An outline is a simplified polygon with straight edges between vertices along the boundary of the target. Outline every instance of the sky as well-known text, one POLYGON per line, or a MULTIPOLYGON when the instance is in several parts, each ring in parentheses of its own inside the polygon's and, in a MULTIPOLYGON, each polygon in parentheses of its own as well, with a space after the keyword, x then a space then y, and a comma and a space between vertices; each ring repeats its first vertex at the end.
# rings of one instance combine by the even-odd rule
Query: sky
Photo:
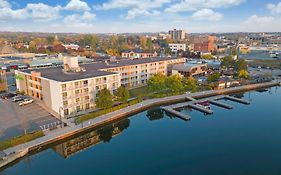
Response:
POLYGON ((0 31, 46 32, 64 32, 87 33, 125 33, 154 32, 166 32, 172 29, 182 29, 189 33, 216 32, 216 33, 231 32, 281 32, 281 0, 0 0, 0 31))

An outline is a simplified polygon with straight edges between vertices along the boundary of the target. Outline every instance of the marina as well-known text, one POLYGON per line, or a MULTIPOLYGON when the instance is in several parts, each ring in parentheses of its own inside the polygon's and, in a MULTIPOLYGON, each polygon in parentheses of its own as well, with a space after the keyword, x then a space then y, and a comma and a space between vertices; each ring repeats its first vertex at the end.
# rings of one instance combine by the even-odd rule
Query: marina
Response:
POLYGON ((217 101, 223 99, 233 101, 235 102, 244 104, 249 105, 250 103, 249 101, 237 98, 232 96, 226 95, 218 95, 220 96, 216 96, 208 98, 198 99, 198 100, 188 96, 185 98, 191 101, 180 103, 179 103, 163 107, 160 108, 167 112, 172 114, 177 117, 186 120, 191 118, 175 110, 179 109, 189 107, 196 110, 208 115, 213 114, 213 112, 210 108, 210 107, 209 103, 227 109, 233 109, 233 106, 217 101))
POLYGON ((192 121, 184 122, 178 119, 172 118, 160 109, 154 109, 158 112, 152 117, 158 120, 150 120, 146 115, 153 115, 148 112, 151 108, 133 115, 121 124, 110 124, 63 141, 35 154, 30 154, 17 162, 1 170, 1 173, 11 175, 26 174, 30 175, 67 174, 134 174, 138 175, 145 174, 151 174, 158 175, 167 173, 170 174, 186 174, 187 170, 190 174, 196 174, 201 175, 208 174, 212 175, 223 174, 252 174, 258 175, 269 174, 280 174, 281 146, 280 136, 281 132, 280 125, 281 120, 280 115, 281 91, 280 87, 273 87, 262 93, 256 91, 246 92, 239 96, 242 100, 251 101, 251 105, 246 105, 232 101, 222 101, 234 107, 231 111, 220 107, 216 107, 212 108, 214 114, 207 117, 202 117, 202 113, 194 110, 191 111, 187 108, 182 109, 178 112, 192 117, 192 121), (105 168, 109 166, 112 168, 105 168))

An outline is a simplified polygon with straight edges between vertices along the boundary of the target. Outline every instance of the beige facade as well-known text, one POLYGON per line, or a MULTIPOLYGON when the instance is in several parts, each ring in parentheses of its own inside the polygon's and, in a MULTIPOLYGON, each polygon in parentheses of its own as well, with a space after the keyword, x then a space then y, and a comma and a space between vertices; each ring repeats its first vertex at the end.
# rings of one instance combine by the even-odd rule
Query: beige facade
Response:
MULTIPOLYGON (((18 90, 23 91, 28 95, 43 101, 46 105, 48 107, 59 114, 66 117, 66 118, 75 116, 80 112, 86 111, 95 108, 96 95, 98 91, 105 88, 109 90, 113 93, 116 89, 122 85, 129 87, 135 87, 146 84, 148 79, 154 74, 159 73, 160 72, 167 76, 167 66, 173 64, 185 63, 185 58, 179 58, 175 59, 168 59, 143 62, 144 63, 135 64, 130 59, 130 65, 116 65, 112 66, 108 65, 104 65, 100 70, 94 70, 102 75, 97 75, 89 76, 89 74, 94 72, 87 72, 87 69, 80 67, 85 72, 66 72, 59 68, 48 68, 29 71, 16 71, 16 76, 21 77, 16 80, 18 90), (57 78, 61 76, 63 77, 67 76, 67 78, 73 76, 79 75, 78 79, 68 80, 60 80, 57 78), (56 70, 59 73, 54 75, 51 79, 47 75, 56 70), (80 77, 88 76, 88 78, 80 78, 80 77)), ((88 69, 98 63, 92 63, 92 65, 88 64, 88 69)))
POLYGON ((174 75, 179 74, 185 77, 192 77, 205 75, 207 72, 207 64, 193 64, 187 63, 185 64, 181 64, 172 66, 171 69, 171 74, 174 75))

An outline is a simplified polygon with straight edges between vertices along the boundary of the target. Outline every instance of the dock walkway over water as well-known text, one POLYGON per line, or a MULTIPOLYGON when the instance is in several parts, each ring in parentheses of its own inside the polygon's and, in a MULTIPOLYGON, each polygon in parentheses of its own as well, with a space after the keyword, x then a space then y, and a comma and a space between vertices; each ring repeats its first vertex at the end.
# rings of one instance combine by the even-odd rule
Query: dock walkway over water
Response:
MULTIPOLYGON (((72 125, 67 127, 61 128, 51 131, 45 136, 29 142, 7 149, 2 152, 6 155, 0 159, 0 168, 12 162, 16 159, 24 156, 29 152, 40 149, 44 146, 46 146, 60 140, 89 130, 95 127, 97 127, 136 113, 146 110, 152 107, 157 106, 166 105, 174 103, 180 103, 187 100, 187 94, 172 96, 163 98, 149 99, 137 104, 133 105, 127 107, 92 119, 85 122, 79 125, 72 125)), ((244 86, 229 88, 221 90, 215 90, 199 92, 190 94, 189 97, 196 99, 208 98, 211 99, 210 97, 222 95, 238 93, 240 92, 272 87, 275 86, 280 86, 280 81, 276 81, 267 83, 253 84, 244 86)))
MULTIPOLYGON (((204 106, 199 103, 205 102, 209 102, 211 104, 227 109, 233 109, 233 107, 232 106, 218 101, 218 100, 223 99, 229 100, 240 103, 245 104, 250 104, 250 102, 246 100, 238 98, 232 96, 224 95, 220 95, 216 96, 207 98, 200 99, 196 99, 189 96, 188 96, 185 98, 191 101, 189 101, 175 104, 164 107, 162 107, 163 110, 174 115, 179 118, 183 119, 186 114, 183 114, 175 110, 177 109, 186 108, 184 107, 189 107, 196 110, 204 113, 205 114, 213 114, 213 111, 208 107, 210 106, 204 106)), ((189 115, 188 118, 190 119, 189 115)))

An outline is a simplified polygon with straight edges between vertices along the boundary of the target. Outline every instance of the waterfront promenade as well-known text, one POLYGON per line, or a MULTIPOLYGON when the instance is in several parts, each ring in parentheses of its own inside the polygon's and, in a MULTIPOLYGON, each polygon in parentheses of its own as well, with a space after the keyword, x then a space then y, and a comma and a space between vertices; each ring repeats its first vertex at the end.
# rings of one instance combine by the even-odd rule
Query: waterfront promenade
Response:
POLYGON ((78 125, 74 125, 67 127, 61 128, 51 131, 47 132, 45 136, 29 142, 24 144, 19 145, 12 148, 7 149, 3 151, 6 156, 3 156, 3 160, 0 163, 0 168, 27 154, 28 152, 36 150, 40 150, 42 147, 54 142, 68 137, 101 125, 121 118, 127 116, 137 113, 152 107, 157 106, 174 103, 186 101, 187 97, 191 97, 196 99, 220 95, 225 94, 231 94, 240 92, 253 90, 262 88, 266 88, 275 86, 280 85, 280 82, 274 81, 276 82, 270 82, 266 83, 249 85, 237 87, 230 88, 221 90, 215 90, 199 92, 190 94, 186 94, 162 98, 152 99, 146 100, 142 102, 107 114, 90 120, 82 123, 78 125))

